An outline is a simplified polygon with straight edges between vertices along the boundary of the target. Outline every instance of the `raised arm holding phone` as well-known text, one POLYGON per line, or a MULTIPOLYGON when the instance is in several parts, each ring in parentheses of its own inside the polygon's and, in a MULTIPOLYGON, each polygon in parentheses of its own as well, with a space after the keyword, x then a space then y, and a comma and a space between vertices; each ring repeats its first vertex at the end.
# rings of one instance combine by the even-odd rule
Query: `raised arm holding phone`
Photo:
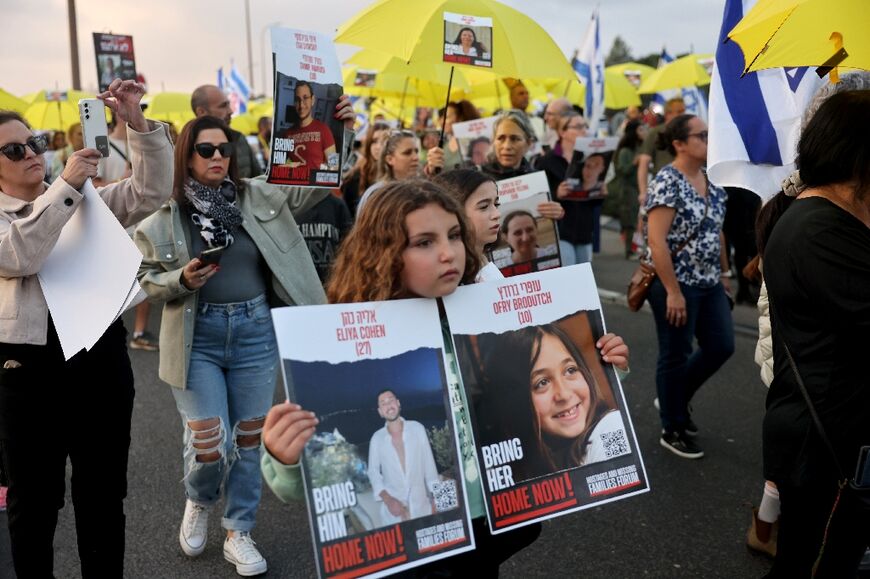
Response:
MULTIPOLYGON (((45 171, 45 144, 16 112, 0 111, 0 458, 8 487, 9 530, 14 567, 19 577, 50 577, 53 572, 53 538, 59 509, 63 507, 66 458, 72 463, 72 499, 76 517, 77 538, 83 576, 123 576, 127 455, 134 393, 132 371, 126 348, 126 331, 120 319, 112 324, 90 351, 81 351, 66 362, 37 275, 67 222, 84 198, 80 190, 87 179, 95 177, 100 153, 89 147, 71 154, 60 177, 49 186, 43 182, 45 171)), ((137 222, 161 205, 172 181, 172 146, 162 124, 146 122, 139 105, 145 89, 135 82, 116 79, 99 97, 122 122, 128 123, 133 177, 97 190, 104 202, 123 225, 137 222)))

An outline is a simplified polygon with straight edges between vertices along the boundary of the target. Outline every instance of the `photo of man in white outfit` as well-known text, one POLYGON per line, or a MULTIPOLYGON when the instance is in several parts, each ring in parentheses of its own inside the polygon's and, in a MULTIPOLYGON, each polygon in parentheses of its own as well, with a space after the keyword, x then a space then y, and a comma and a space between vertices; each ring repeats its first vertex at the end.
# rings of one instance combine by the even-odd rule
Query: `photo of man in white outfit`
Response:
POLYGON ((381 502, 381 526, 398 523, 434 513, 431 491, 433 484, 440 480, 425 428, 420 422, 402 419, 400 401, 392 390, 384 390, 378 394, 378 413, 385 421, 385 425, 372 436, 369 449, 368 473, 375 501, 381 502))

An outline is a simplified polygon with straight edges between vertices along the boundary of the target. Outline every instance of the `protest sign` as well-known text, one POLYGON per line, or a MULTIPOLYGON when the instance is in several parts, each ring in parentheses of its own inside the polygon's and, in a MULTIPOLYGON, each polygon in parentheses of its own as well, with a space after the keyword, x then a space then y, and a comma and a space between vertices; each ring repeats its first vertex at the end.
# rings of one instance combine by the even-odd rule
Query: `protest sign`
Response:
POLYGON ((133 80, 137 78, 132 36, 100 33, 93 33, 99 91, 104 92, 115 78, 119 78, 123 80, 133 80))
POLYGON ((493 116, 452 124, 452 131, 457 141, 463 160, 478 166, 483 165, 486 161, 486 155, 490 152, 493 127, 497 117, 493 116))
POLYGON ((492 261, 506 277, 558 267, 561 263, 558 245, 558 236, 554 220, 542 216, 537 208, 539 204, 550 200, 548 181, 543 170, 518 177, 497 181, 501 217, 500 221, 501 225, 499 239, 492 251, 492 261))
POLYGON ((444 48, 443 61, 448 62, 490 68, 492 67, 492 44, 493 30, 492 19, 487 17, 479 17, 448 12, 444 12, 444 48))
POLYGON ((611 364, 604 363, 595 344, 606 331, 591 265, 585 264, 461 287, 443 299, 465 390, 469 398, 474 436, 490 530, 496 533, 645 492, 650 488, 620 382, 611 364))
POLYGON ((588 137, 580 137, 576 139, 573 156, 566 173, 566 178, 571 190, 569 196, 559 199, 563 201, 590 201, 602 199, 606 193, 604 182, 619 139, 615 137, 600 138, 588 137))
POLYGON ((356 71, 354 78, 354 86, 359 87, 373 88, 375 86, 377 75, 377 71, 371 70, 360 70, 362 69, 356 71))
POLYGON ((267 181, 276 184, 335 188, 339 186, 345 151, 343 145, 344 132, 342 122, 334 118, 336 104, 343 93, 341 70, 334 45, 328 37, 319 33, 272 27, 272 47, 275 66, 274 112, 270 160, 267 181))
POLYGON ((321 577, 382 576, 474 548, 455 425, 446 380, 442 332, 435 300, 414 299, 385 302, 282 308, 272 310, 288 398, 315 413, 320 420, 315 433, 306 446, 301 461, 318 572, 321 577), (391 434, 399 432, 404 444, 401 456, 392 443, 391 434))

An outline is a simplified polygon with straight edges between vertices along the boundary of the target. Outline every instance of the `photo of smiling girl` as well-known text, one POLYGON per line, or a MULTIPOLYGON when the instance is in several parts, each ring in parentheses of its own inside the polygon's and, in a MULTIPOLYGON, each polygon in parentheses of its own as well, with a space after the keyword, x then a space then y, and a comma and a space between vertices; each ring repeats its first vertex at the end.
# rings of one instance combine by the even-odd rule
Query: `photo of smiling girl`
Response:
MULTIPOLYGON (((477 408, 480 424, 481 446, 518 437, 522 445, 523 457, 513 467, 514 480, 518 482, 610 459, 630 452, 626 431, 603 367, 594 368, 581 353, 582 346, 566 329, 571 323, 542 324, 496 335, 491 334, 478 336, 482 375, 481 380, 482 396, 477 408)), ((569 318, 587 318, 592 322, 598 312, 579 312, 569 318)), ((627 367, 627 361, 619 360, 615 365, 624 371, 627 367)), ((609 333, 600 340, 619 339, 609 333)))

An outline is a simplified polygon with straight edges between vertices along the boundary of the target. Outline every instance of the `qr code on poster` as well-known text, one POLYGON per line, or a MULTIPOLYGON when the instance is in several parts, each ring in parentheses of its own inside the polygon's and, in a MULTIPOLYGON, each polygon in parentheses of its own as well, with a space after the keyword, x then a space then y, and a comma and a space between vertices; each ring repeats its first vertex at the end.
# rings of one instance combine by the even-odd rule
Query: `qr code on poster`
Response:
POLYGON ((436 512, 444 512, 458 507, 458 500, 455 480, 447 480, 433 483, 432 488, 436 512))
POLYGON ((612 458, 627 454, 630 452, 629 446, 623 428, 609 432, 600 434, 603 445, 605 456, 608 458, 612 458))

